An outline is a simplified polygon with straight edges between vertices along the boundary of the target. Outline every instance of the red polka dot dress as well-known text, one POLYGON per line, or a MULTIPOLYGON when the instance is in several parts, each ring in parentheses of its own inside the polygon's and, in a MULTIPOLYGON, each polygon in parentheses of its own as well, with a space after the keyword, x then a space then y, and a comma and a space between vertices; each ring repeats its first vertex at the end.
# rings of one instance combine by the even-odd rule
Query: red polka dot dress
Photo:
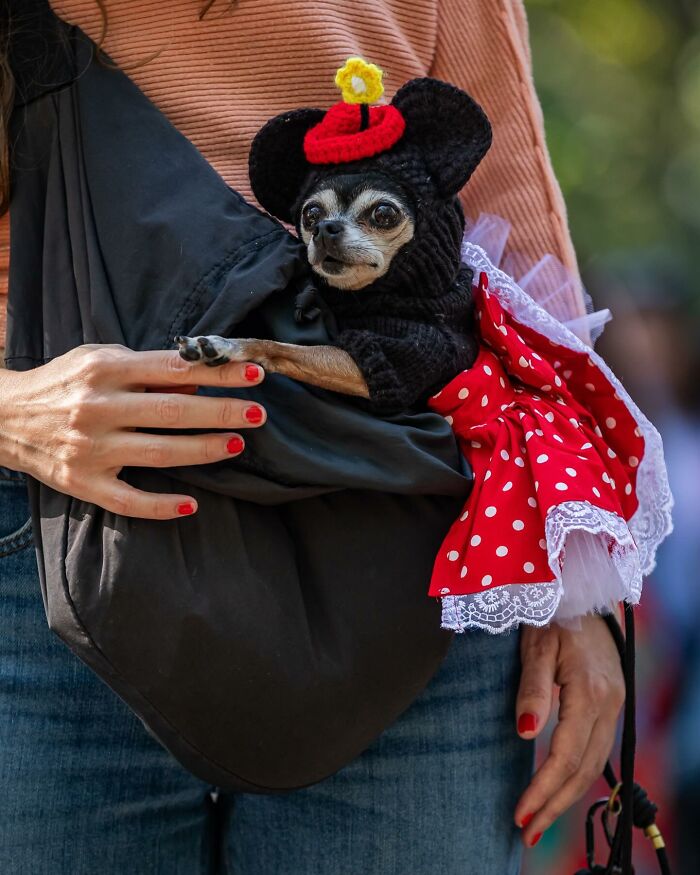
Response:
MULTIPOLYGON (((660 445, 659 437, 597 355, 549 316, 549 324, 558 326, 561 343, 548 337, 547 323, 533 327, 530 313, 540 309, 514 286, 507 301, 483 270, 474 294, 482 347, 474 367, 461 373, 432 398, 429 406, 448 420, 474 473, 474 485, 460 515, 449 530, 435 562, 429 594, 443 599, 443 625, 459 631, 472 625, 500 632, 519 622, 545 624, 567 604, 569 617, 605 607, 621 599, 639 600, 641 581, 657 544, 646 543, 640 556, 639 543, 648 524, 646 504, 655 500, 642 488, 644 508, 640 511, 640 467, 649 450, 648 441, 660 445)), ((662 457, 654 462, 663 487, 665 472, 662 457)), ((667 520, 659 526, 665 533, 671 525, 667 520)))

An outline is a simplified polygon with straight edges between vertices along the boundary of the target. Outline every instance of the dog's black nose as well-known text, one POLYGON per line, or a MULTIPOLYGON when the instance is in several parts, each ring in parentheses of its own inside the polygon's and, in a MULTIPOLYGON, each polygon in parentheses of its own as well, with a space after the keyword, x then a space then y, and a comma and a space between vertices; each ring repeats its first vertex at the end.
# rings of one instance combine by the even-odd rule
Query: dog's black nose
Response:
POLYGON ((342 222, 331 220, 323 220, 317 224, 314 234, 322 240, 336 240, 341 234, 344 227, 342 222))

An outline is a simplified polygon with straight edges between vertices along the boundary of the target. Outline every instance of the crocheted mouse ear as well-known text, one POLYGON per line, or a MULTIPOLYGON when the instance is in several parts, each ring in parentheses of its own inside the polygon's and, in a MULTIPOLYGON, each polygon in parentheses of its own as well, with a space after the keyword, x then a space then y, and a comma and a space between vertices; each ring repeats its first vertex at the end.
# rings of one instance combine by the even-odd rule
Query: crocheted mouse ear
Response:
POLYGON ((398 91, 391 104, 399 109, 406 122, 405 142, 414 144, 421 150, 424 160, 441 195, 446 198, 456 195, 466 183, 490 147, 492 138, 491 126, 483 110, 469 95, 452 85, 429 78, 411 80, 398 91))
POLYGON ((326 111, 319 109, 299 109, 276 116, 266 123, 253 140, 249 158, 249 174, 253 192, 258 201, 265 210, 285 222, 293 223, 294 219, 292 210, 300 194, 310 168, 304 153, 304 139, 308 131, 323 119, 326 111))

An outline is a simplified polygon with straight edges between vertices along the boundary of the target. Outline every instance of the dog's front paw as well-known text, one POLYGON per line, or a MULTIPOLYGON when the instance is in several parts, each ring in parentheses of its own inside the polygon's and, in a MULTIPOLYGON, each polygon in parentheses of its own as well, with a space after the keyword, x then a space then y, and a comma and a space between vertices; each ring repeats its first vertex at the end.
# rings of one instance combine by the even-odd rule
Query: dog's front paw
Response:
POLYGON ((181 357, 188 361, 200 361, 209 366, 218 366, 233 361, 243 361, 245 358, 240 347, 240 343, 235 339, 229 339, 216 336, 202 336, 194 338, 178 336, 173 339, 178 346, 181 357))

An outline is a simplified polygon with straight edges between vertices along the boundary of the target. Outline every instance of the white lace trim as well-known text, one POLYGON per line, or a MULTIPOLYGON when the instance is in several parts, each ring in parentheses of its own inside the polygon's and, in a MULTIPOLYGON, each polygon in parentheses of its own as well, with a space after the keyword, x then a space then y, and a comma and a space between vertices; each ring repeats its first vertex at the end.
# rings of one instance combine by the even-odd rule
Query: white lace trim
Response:
POLYGON ((643 577, 653 571, 657 547, 672 530, 671 512, 673 501, 668 482, 661 437, 599 355, 569 328, 536 303, 514 280, 494 265, 480 246, 466 240, 463 245, 463 260, 478 273, 483 270, 489 278, 489 290, 517 320, 563 346, 588 355, 615 388, 620 398, 636 421, 645 441, 645 453, 639 464, 636 487, 639 506, 629 522, 586 502, 565 502, 551 510, 544 522, 550 566, 556 579, 550 582, 507 585, 471 595, 443 597, 442 602, 442 626, 455 632, 475 627, 497 634, 522 623, 541 627, 553 619, 568 620, 598 610, 602 610, 621 600, 638 603, 641 595, 643 577))

